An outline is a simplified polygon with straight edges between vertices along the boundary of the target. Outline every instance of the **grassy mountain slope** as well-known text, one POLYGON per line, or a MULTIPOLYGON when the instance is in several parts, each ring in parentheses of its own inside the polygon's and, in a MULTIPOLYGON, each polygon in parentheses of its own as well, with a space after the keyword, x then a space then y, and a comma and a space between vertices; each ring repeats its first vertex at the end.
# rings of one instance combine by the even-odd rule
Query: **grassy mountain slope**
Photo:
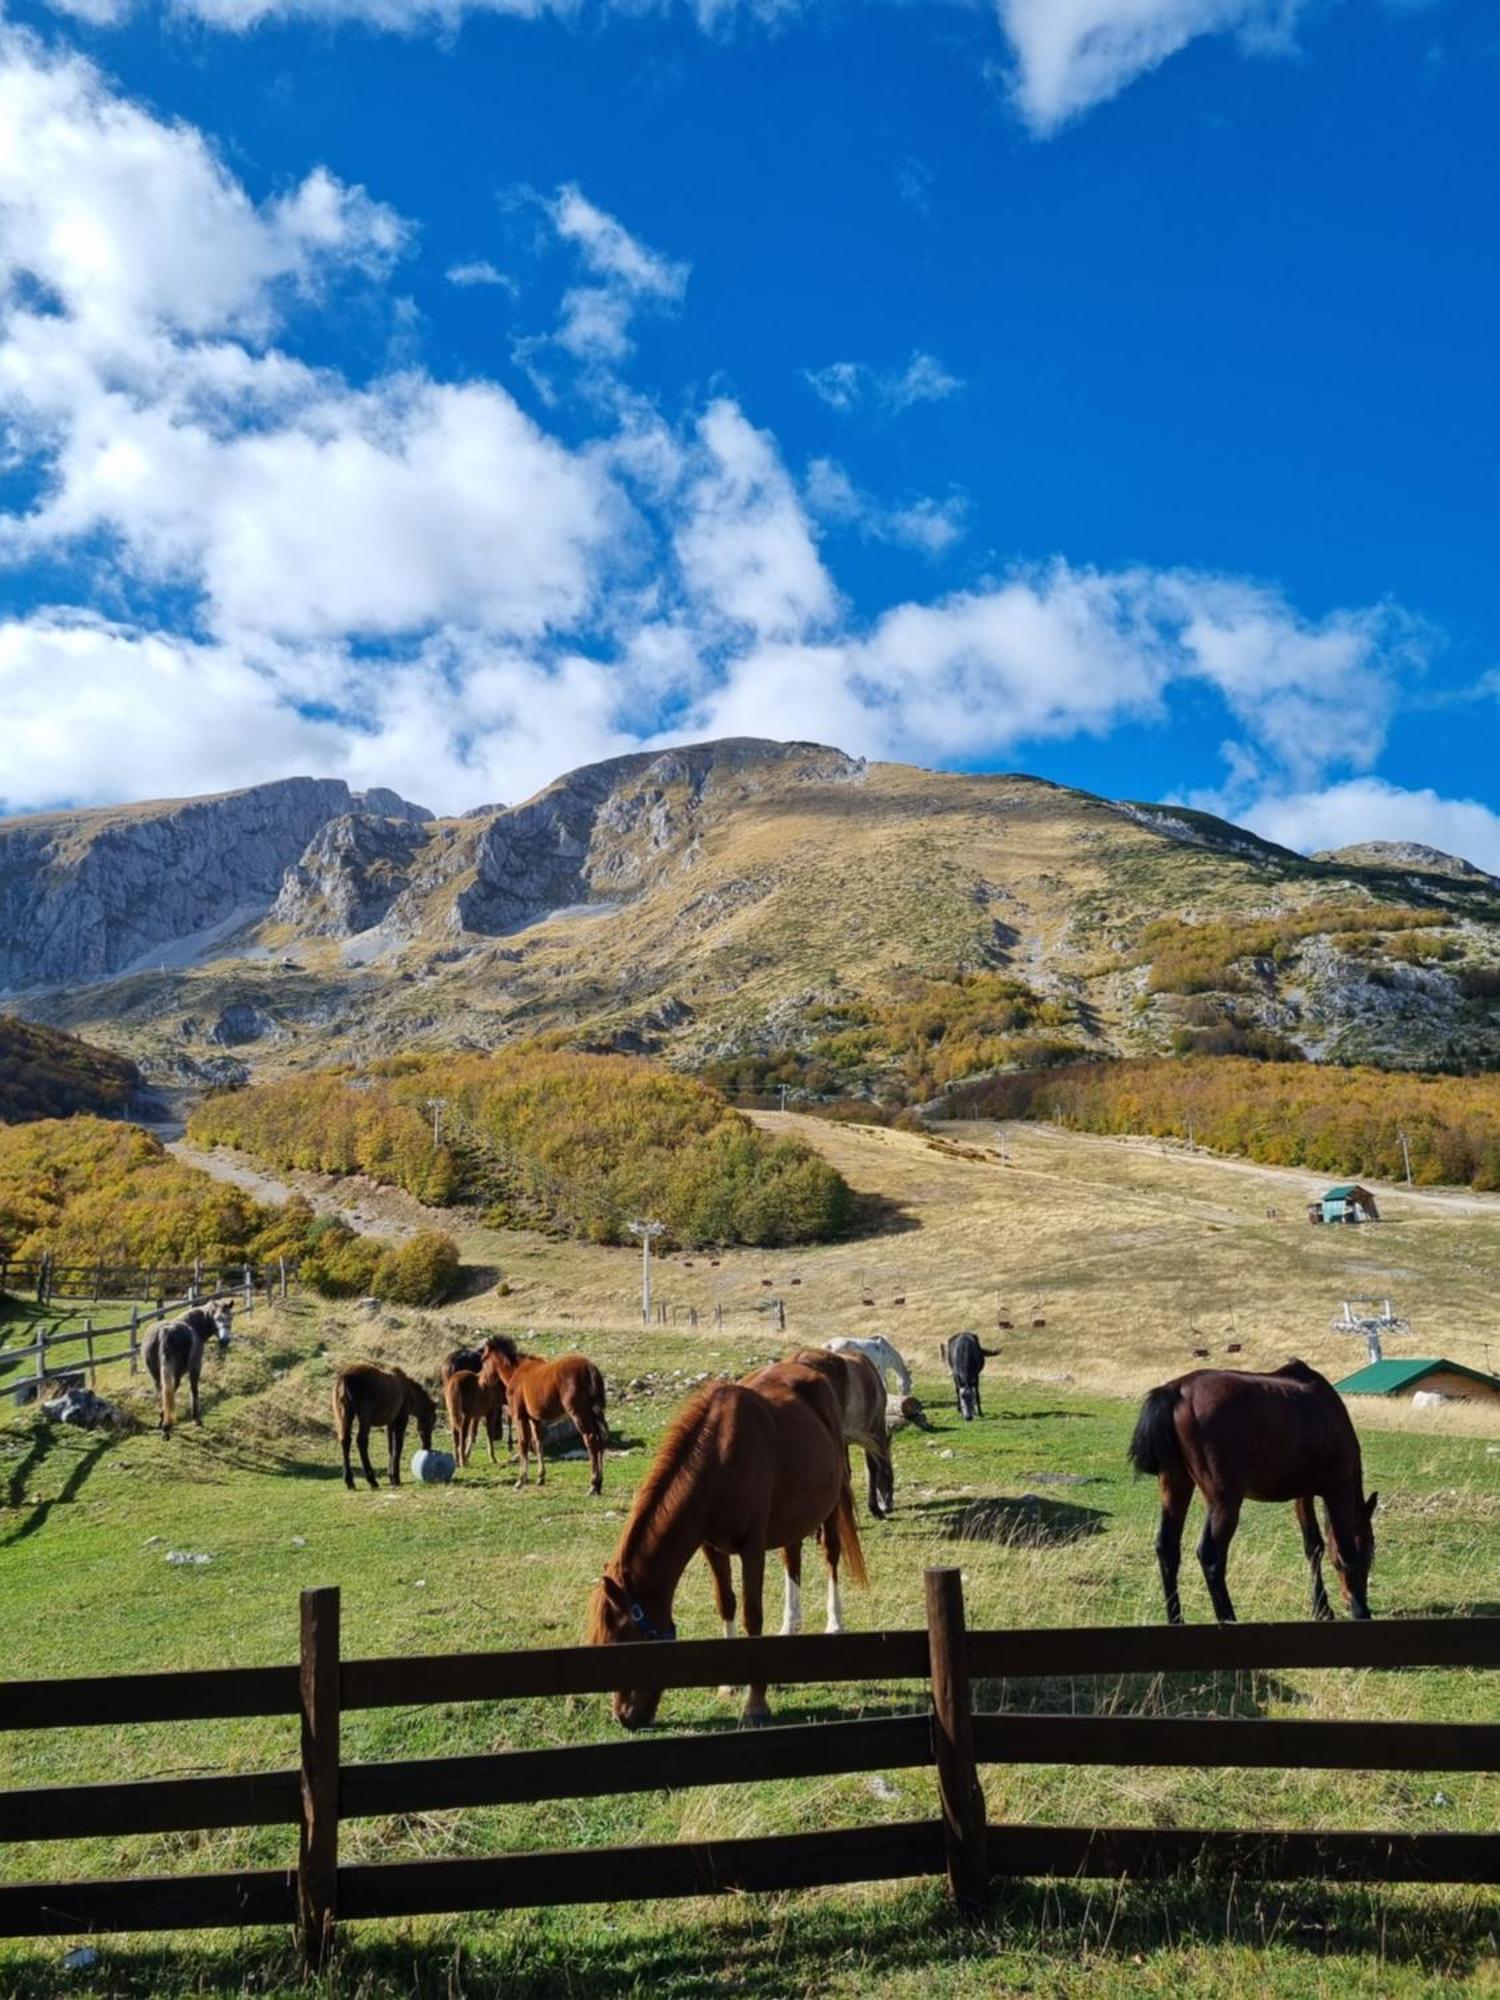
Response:
POLYGON ((143 1078, 133 1062, 109 1050, 94 1047, 74 1036, 8 1015, 0 1015, 0 1123, 14 1123, 86 1112, 104 1115, 123 1113, 141 1088, 143 1078))
MULTIPOLYGON (((1116 803, 1020 775, 935 773, 895 764, 866 765, 816 746, 737 743, 628 759, 573 774, 516 811, 432 823, 387 871, 358 856, 358 893, 339 897, 341 853, 322 852, 241 956, 74 989, 34 1003, 55 1020, 101 1033, 168 1074, 224 1063, 226 1009, 238 1023, 231 1059, 259 1072, 418 1047, 493 1046, 518 1034, 556 1029, 581 1045, 657 1051, 687 1066, 813 1049, 854 1029, 864 1042, 842 1065, 859 1080, 900 1070, 911 1052, 910 1025, 886 1017, 976 971, 1000 975, 1030 996, 1021 1031, 1084 1053, 1155 1054, 1269 1037, 1268 1050, 1419 1065, 1500 1054, 1500 892, 1488 877, 1420 865, 1306 860, 1201 813, 1116 803), (339 936, 329 910, 373 908, 385 913, 355 936, 339 936)), ((1008 1059, 1006 1050, 978 1050, 976 1067, 1008 1059)))

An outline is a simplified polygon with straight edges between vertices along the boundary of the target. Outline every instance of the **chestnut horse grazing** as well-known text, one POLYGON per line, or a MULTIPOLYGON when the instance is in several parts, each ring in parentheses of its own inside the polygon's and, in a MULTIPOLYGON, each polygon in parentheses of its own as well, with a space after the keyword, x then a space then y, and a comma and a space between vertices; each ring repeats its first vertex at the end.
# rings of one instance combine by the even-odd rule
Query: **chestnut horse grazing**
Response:
POLYGON ((333 1413, 342 1453, 345 1485, 354 1490, 350 1451, 351 1437, 356 1428, 359 1454, 364 1473, 371 1489, 378 1484, 367 1449, 371 1427, 387 1428, 389 1477, 391 1485, 399 1487, 402 1450, 408 1421, 414 1418, 423 1450, 431 1450, 437 1407, 428 1391, 397 1367, 385 1368, 369 1363, 356 1363, 342 1370, 333 1389, 333 1413))
POLYGON ((481 1374, 466 1368, 445 1373, 444 1392, 449 1424, 453 1437, 457 1464, 462 1467, 468 1464, 481 1421, 485 1423, 490 1460, 495 1463, 495 1440, 498 1431, 503 1439, 507 1392, 499 1377, 487 1371, 481 1374))
POLYGON ((206 1343, 214 1339, 222 1350, 231 1343, 233 1300, 225 1300, 211 1306, 194 1307, 177 1320, 153 1326, 142 1343, 141 1355, 159 1395, 161 1412, 159 1427, 164 1435, 170 1438, 175 1420, 176 1395, 184 1376, 189 1382, 193 1422, 201 1423, 199 1384, 206 1343))
MULTIPOLYGON (((857 1584, 867 1580, 855 1522, 838 1398, 822 1375, 793 1363, 782 1362, 737 1383, 717 1383, 702 1390, 680 1412, 665 1437, 590 1604, 589 1644, 674 1639, 673 1600, 680 1580, 698 1549, 705 1553, 726 1638, 732 1635, 736 1607, 730 1558, 742 1561, 742 1621, 748 1637, 762 1633, 766 1552, 781 1549, 788 1579, 787 1632, 799 1627, 801 1543, 810 1535, 820 1536, 828 1572, 828 1630, 843 1630, 837 1578, 841 1557, 857 1584)), ((612 1706, 617 1721, 632 1729, 654 1720, 661 1690, 646 1687, 616 1692, 612 1706)), ((749 1725, 769 1720, 765 1686, 750 1686, 744 1716, 749 1725)))
POLYGON ((1368 1619, 1367 1587, 1375 1547, 1372 1524, 1378 1496, 1363 1494, 1361 1450, 1344 1401, 1322 1375, 1298 1359, 1269 1374, 1200 1369, 1148 1392, 1128 1452, 1136 1468, 1159 1478, 1163 1511, 1156 1543, 1169 1623, 1183 1622, 1177 1586, 1183 1522, 1196 1487, 1204 1497, 1209 1516, 1197 1551, 1218 1620, 1232 1623, 1235 1615, 1225 1582, 1228 1549, 1245 1499, 1293 1502, 1311 1572, 1313 1617, 1333 1617, 1322 1578, 1323 1543, 1314 1504, 1323 1499, 1332 1554, 1344 1601, 1355 1619, 1368 1619))
POLYGON ((880 1368, 862 1352, 851 1348, 836 1350, 804 1348, 791 1358, 798 1365, 807 1367, 827 1378, 839 1401, 845 1442, 859 1445, 864 1450, 868 1483, 868 1502, 873 1518, 888 1518, 893 1509, 894 1479, 887 1423, 888 1395, 880 1368))
POLYGON ((567 1354, 552 1362, 519 1351, 514 1342, 503 1336, 492 1336, 485 1341, 481 1381, 488 1377, 499 1381, 510 1407, 519 1439, 521 1470, 518 1486, 527 1484, 531 1446, 535 1445, 538 1464, 538 1485, 545 1485, 546 1471, 541 1426, 563 1418, 571 1419, 588 1454, 591 1472, 590 1494, 602 1493, 604 1446, 607 1433, 604 1378, 597 1366, 582 1354, 567 1354))

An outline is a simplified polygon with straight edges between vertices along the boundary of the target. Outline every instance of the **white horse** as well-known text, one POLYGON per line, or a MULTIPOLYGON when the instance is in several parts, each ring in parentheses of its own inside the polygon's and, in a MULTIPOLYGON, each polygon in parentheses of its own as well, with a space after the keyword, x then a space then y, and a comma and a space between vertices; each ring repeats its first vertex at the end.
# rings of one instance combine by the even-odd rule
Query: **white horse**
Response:
POLYGON ((874 1365, 884 1379, 888 1371, 894 1374, 899 1385, 899 1395, 904 1398, 911 1394, 912 1380, 910 1369, 902 1356, 883 1335, 863 1338, 839 1337, 824 1342, 826 1349, 834 1352, 853 1351, 863 1355, 874 1365))

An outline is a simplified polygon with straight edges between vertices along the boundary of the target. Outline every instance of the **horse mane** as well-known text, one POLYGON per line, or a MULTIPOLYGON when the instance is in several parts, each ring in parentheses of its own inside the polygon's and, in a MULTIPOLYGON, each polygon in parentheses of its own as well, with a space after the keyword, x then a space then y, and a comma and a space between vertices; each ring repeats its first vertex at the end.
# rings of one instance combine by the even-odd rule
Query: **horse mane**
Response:
POLYGON ((1316 1370, 1299 1358, 1293 1358, 1279 1368, 1270 1372, 1276 1376, 1306 1383, 1323 1383, 1327 1380, 1316 1370))
POLYGON ((669 1500, 673 1491, 695 1467, 704 1445, 703 1417, 711 1400, 726 1385, 711 1382, 697 1391, 672 1420, 638 1491, 619 1544, 622 1551, 639 1522, 650 1512, 669 1500))
POLYGON ((495 1353, 508 1362, 514 1365, 523 1357, 514 1340, 502 1335, 491 1335, 484 1342, 482 1351, 495 1353))

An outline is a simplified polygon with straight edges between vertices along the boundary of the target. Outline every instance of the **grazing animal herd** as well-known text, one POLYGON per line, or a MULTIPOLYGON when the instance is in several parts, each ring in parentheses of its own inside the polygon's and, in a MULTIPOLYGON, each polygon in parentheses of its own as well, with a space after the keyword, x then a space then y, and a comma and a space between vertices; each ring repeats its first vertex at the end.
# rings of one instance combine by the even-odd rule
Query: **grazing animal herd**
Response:
MULTIPOLYGON (((673 1640, 675 1595, 694 1556, 702 1552, 726 1637, 738 1616, 748 1636, 763 1632, 766 1558, 779 1553, 785 1572, 784 1635, 802 1629, 802 1547, 815 1538, 827 1572, 827 1631, 843 1630, 840 1574, 867 1581, 851 1488, 850 1450, 864 1452, 870 1514, 883 1521, 895 1506, 887 1375, 908 1409, 912 1377, 903 1357, 883 1338, 839 1339, 697 1391, 670 1424, 590 1601, 589 1640, 597 1644, 673 1640), (738 1598, 730 1565, 741 1564, 738 1598)), ((1314 1618, 1333 1617, 1321 1563, 1330 1552, 1349 1615, 1367 1620, 1377 1495, 1364 1495, 1360 1443, 1341 1396, 1320 1373, 1296 1359, 1271 1373, 1199 1369, 1149 1391, 1141 1407, 1127 1455, 1137 1470, 1158 1479, 1162 1504, 1156 1546, 1168 1622, 1182 1623, 1179 1576, 1183 1523, 1196 1490, 1207 1508, 1198 1554, 1216 1619, 1235 1618, 1226 1580, 1228 1552, 1245 1500, 1292 1503, 1302 1533, 1314 1618)), ((591 1495, 602 1494, 607 1427, 604 1374, 582 1353, 546 1360, 495 1334, 476 1348, 456 1350, 442 1364, 443 1395, 458 1467, 468 1466, 482 1424, 492 1461, 510 1426, 525 1487, 535 1455, 538 1486, 545 1485, 544 1427, 566 1420, 575 1429, 589 1460, 591 1495)), ((439 1406, 424 1386, 398 1367, 361 1362, 342 1369, 333 1388, 333 1411, 346 1485, 354 1489, 353 1448, 371 1488, 379 1484, 368 1450, 371 1429, 386 1430, 389 1482, 399 1486, 406 1433, 412 1424, 430 1454, 439 1406)), ((224 1303, 194 1309, 147 1334, 142 1353, 161 1400, 160 1429, 171 1436, 180 1384, 188 1382, 194 1420, 201 1422, 199 1384, 205 1348, 231 1342, 232 1306, 224 1303)), ((983 1417, 979 1380, 990 1351, 968 1330, 941 1345, 962 1419, 983 1417)), ((631 1729, 653 1720, 660 1691, 638 1686, 614 1696, 615 1717, 631 1729)), ((766 1689, 750 1687, 744 1715, 752 1723, 767 1719, 766 1689)))

